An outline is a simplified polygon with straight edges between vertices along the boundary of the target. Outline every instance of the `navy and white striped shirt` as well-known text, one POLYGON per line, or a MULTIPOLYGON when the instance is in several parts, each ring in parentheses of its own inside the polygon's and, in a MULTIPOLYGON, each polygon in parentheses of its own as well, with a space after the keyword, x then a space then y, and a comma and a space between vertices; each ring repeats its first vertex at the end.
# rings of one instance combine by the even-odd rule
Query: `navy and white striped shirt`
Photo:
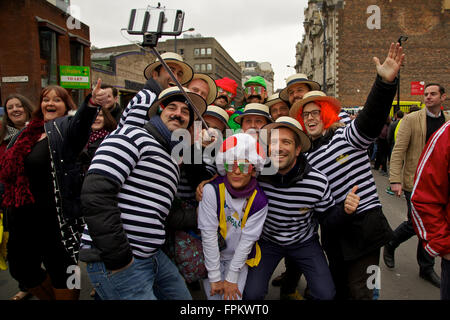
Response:
POLYGON ((353 120, 349 125, 337 129, 331 139, 316 149, 307 153, 307 158, 310 165, 325 174, 328 179, 333 196, 337 203, 343 202, 348 193, 354 185, 359 185, 357 195, 360 196, 360 202, 356 212, 358 213, 377 207, 381 206, 378 196, 367 153, 367 149, 374 139, 368 138, 359 131, 353 120))
POLYGON ((151 91, 147 89, 141 89, 129 103, 123 112, 119 123, 117 128, 121 128, 125 124, 133 125, 139 127, 143 127, 149 120, 148 111, 153 103, 156 99, 156 94, 151 91))
MULTIPOLYGON (((144 129, 126 124, 112 132, 103 142, 97 151, 87 174, 97 174, 107 176, 117 181, 122 186, 117 196, 123 227, 127 235, 133 254, 138 257, 145 258, 154 254, 165 242, 165 221, 175 195, 179 181, 179 167, 175 161, 153 136, 144 129)), ((82 246, 89 246, 93 244, 86 227, 82 237, 82 246)))
POLYGON ((259 183, 267 197, 269 202, 269 208, 262 234, 262 238, 280 245, 288 245, 306 241, 316 234, 318 224, 315 214, 322 214, 335 204, 326 178, 321 172, 311 167, 309 171, 304 173, 303 177, 288 187, 280 186, 276 186, 271 183, 259 181, 259 183))

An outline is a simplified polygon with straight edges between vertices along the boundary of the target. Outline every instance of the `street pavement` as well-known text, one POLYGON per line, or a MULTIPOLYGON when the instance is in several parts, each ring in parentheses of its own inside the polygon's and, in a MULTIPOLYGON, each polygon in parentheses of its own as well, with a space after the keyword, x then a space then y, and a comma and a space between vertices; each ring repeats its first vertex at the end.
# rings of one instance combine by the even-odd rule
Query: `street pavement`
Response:
MULTIPOLYGON (((396 266, 392 270, 386 267, 382 258, 382 251, 380 258, 381 284, 379 300, 439 300, 440 296, 440 290, 419 277, 419 268, 416 259, 417 237, 413 237, 402 244, 396 251, 396 266)), ((387 194, 385 190, 389 186, 388 178, 377 171, 373 171, 384 213, 393 229, 406 219, 406 203, 404 197, 398 198, 394 196, 387 194)), ((8 270, 4 271, 0 271, 0 300, 7 300, 18 291, 17 283, 10 275, 8 270)), ((81 291, 80 300, 93 300, 89 294, 92 288, 88 278, 83 264, 81 264, 81 291)), ((269 284, 269 291, 266 297, 267 300, 279 300, 279 287, 275 287, 269 284)), ((193 299, 206 299, 202 290, 192 291, 193 299)), ((274 273, 273 278, 284 272, 284 263, 282 260, 274 273)), ((306 284, 303 276, 298 287, 299 292, 303 294, 306 284)), ((435 271, 439 276, 441 270, 440 265, 441 259, 437 258, 435 264, 435 271)))

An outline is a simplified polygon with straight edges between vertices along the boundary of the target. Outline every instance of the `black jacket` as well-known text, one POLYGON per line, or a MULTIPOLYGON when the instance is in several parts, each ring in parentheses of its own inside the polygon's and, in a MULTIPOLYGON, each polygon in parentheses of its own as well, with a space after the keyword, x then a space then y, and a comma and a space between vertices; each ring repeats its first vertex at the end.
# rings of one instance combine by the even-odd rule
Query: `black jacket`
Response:
POLYGON ((56 196, 60 201, 63 217, 68 220, 81 217, 80 195, 83 176, 78 160, 78 156, 88 141, 90 133, 90 128, 97 115, 98 109, 86 106, 91 96, 89 95, 73 117, 67 116, 46 122, 44 126, 48 139, 52 162, 56 177, 56 181, 59 191, 56 196))

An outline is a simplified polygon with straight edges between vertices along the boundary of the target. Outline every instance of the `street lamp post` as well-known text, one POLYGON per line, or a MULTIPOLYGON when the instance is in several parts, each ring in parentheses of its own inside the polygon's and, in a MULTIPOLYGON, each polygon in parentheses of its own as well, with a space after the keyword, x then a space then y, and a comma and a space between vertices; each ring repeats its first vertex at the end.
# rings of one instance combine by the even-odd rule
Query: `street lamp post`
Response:
MULTIPOLYGON (((400 69, 399 69, 398 73, 398 77, 397 94, 397 104, 398 105, 394 106, 393 115, 395 115, 400 108, 400 69)), ((398 40, 398 42, 402 47, 402 42, 406 42, 408 38, 409 37, 405 36, 401 35, 398 40)))
MULTIPOLYGON (((177 36, 175 36, 174 39, 174 52, 177 53, 177 36)), ((195 31, 195 28, 190 28, 186 30, 183 30, 181 33, 181 34, 186 32, 190 32, 195 31)))

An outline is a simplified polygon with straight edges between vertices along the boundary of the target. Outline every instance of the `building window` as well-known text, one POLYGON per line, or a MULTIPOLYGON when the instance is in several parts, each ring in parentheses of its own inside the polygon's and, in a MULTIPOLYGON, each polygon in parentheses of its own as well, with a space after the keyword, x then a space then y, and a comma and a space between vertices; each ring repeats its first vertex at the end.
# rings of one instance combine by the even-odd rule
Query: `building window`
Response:
POLYGON ((195 48, 194 51, 194 55, 197 56, 200 54, 200 49, 199 48, 195 48))
POLYGON ((201 64, 201 71, 204 72, 206 71, 206 64, 201 64))
POLYGON ((180 51, 179 49, 180 55, 184 55, 184 49, 180 49, 180 51))
POLYGON ((195 72, 199 72, 200 70, 200 65, 199 64, 195 64, 194 66, 194 70, 195 72))
POLYGON ((213 54, 212 53, 212 52, 211 48, 207 48, 206 50, 206 54, 209 55, 213 54))
POLYGON ((57 36, 55 32, 47 30, 39 30, 40 53, 41 71, 41 87, 43 88, 49 85, 58 85, 57 57, 57 36))
POLYGON ((207 71, 211 72, 212 70, 212 64, 207 64, 207 71))
POLYGON ((206 53, 206 49, 205 48, 201 48, 201 55, 205 55, 206 53))

